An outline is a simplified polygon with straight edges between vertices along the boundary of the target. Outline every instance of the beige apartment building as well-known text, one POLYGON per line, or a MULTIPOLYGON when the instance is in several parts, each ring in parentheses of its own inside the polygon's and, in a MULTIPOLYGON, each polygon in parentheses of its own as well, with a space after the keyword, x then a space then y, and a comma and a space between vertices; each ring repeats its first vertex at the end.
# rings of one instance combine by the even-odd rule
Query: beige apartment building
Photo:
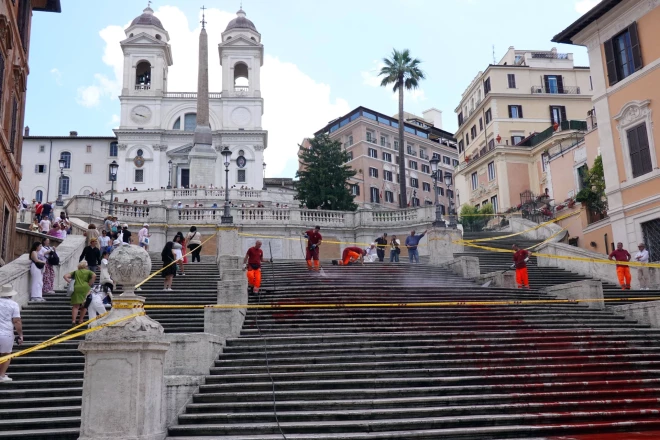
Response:
MULTIPOLYGON (((351 189, 355 197, 355 202, 360 208, 371 209, 397 209, 399 197, 399 166, 398 117, 393 117, 362 107, 358 107, 347 114, 330 122, 314 135, 328 134, 331 139, 340 141, 351 157, 349 164, 357 173, 351 181, 351 189)), ((447 213, 454 195, 453 180, 453 172, 458 163, 456 138, 450 133, 442 130, 442 112, 433 108, 423 112, 423 118, 405 112, 404 136, 407 188, 407 198, 409 206, 430 205, 434 203, 434 182, 431 176, 430 160, 434 157, 440 159, 439 167, 440 175, 437 184, 440 208, 443 214, 447 213), (452 176, 452 185, 448 188, 443 181, 446 175, 452 176)))
POLYGON ((560 131, 567 136, 584 129, 585 114, 591 107, 592 86, 589 68, 574 66, 572 53, 558 53, 554 48, 549 51, 522 51, 511 47, 498 64, 492 64, 477 75, 462 95, 461 103, 455 109, 458 118, 459 128, 456 134, 460 164, 456 171, 457 204, 481 205, 491 202, 498 213, 521 204, 521 193, 529 190, 537 194, 543 193, 548 185, 544 178, 542 155, 543 149, 538 147, 539 139, 532 145, 531 139, 535 134, 544 133, 546 137, 560 131))

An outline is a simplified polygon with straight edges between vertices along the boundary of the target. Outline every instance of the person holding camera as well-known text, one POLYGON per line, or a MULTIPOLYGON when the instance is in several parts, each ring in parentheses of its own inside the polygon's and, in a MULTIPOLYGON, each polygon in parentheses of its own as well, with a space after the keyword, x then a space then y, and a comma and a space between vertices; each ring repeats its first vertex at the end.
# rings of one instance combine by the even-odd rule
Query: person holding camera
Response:
MULTIPOLYGON (((23 334, 22 323, 20 315, 20 308, 16 302, 10 299, 18 293, 12 289, 11 285, 4 285, 0 291, 0 358, 11 354, 15 342, 20 346, 23 341, 23 334), (14 337, 14 328, 19 335, 14 337)), ((10 362, 9 360, 0 364, 0 383, 13 381, 6 373, 10 362)))

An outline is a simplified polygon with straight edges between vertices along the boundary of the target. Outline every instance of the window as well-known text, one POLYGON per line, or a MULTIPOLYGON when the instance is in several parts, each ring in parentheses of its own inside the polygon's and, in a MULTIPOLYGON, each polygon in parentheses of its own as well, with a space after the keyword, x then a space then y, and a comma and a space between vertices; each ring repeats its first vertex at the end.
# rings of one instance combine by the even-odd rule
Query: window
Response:
POLYGON ((489 151, 495 148, 495 141, 494 139, 490 139, 488 142, 488 149, 489 151))
POLYGON ((412 178, 410 179, 411 187, 415 188, 419 188, 419 182, 417 178, 412 178))
POLYGON ((459 154, 463 152, 464 150, 464 144, 463 140, 460 140, 458 143, 458 150, 459 154))
POLYGON ((351 160, 353 160, 353 152, 351 151, 349 152, 347 152, 348 157, 349 159, 348 158, 349 162, 351 160))
POLYGON ((134 169, 134 182, 137 183, 143 183, 144 181, 144 170, 140 169, 136 169, 135 171, 134 169))
POLYGON ((237 182, 243 183, 246 182, 246 170, 242 169, 238 169, 240 170, 237 170, 237 182))
POLYGON ((492 113, 490 108, 485 111, 485 120, 486 124, 490 123, 492 119, 492 113))
POLYGON ((422 172, 428 174, 430 174, 430 166, 425 164, 422 164, 421 169, 422 172))
POLYGON ((466 146, 469 145, 470 140, 469 133, 466 133, 465 136, 466 146))
POLYGON ((443 156, 443 158, 442 159, 444 164, 451 165, 451 158, 447 156, 443 156))
POLYGON ((4 83, 5 61, 4 55, 1 50, 0 53, 0 113, 1 111, 1 103, 3 102, 2 97, 3 97, 4 87, 3 88, 4 83))
POLYGON ((399 141, 395 140, 394 143, 394 148, 398 150, 399 146, 399 141))
POLYGON ((471 134, 472 139, 475 139, 477 135, 477 130, 476 125, 477 124, 473 125, 470 132, 471 134))
POLYGON ((354 184, 350 185, 351 194, 354 196, 359 196, 360 194, 360 188, 358 184, 354 184))
POLYGON ((430 192, 431 190, 431 188, 430 183, 426 182, 423 182, 422 187, 424 192, 430 192))
POLYGON ((483 118, 480 117, 479 120, 479 130, 480 132, 483 131, 484 126, 483 125, 483 118))
POLYGON ((173 130, 180 130, 180 127, 181 119, 179 116, 179 119, 178 117, 173 125, 173 130))
POLYGON ((70 178, 67 176, 61 176, 59 180, 59 184, 58 193, 60 193, 63 195, 69 195, 70 187, 70 178))
POLYGON ((410 160, 409 160, 408 164, 410 169, 416 170, 418 169, 418 165, 416 161, 410 160))
POLYGON ((513 135, 515 136, 511 136, 511 144, 515 146, 516 145, 521 142, 524 138, 524 136, 520 135, 513 135))
POLYGON ((493 196, 490 198, 490 202, 493 207, 494 212, 497 213, 499 212, 498 199, 498 197, 497 196, 493 196))
POLYGON ((35 165, 35 173, 39 174, 43 174, 47 172, 47 165, 41 164, 39 165, 35 165))
POLYGON ((484 82, 484 95, 490 92, 491 90, 490 78, 487 78, 484 82))
POLYGON ((380 145, 382 146, 386 146, 386 137, 381 135, 380 138, 380 145))
POLYGON ((86 145, 86 153, 91 153, 92 151, 92 146, 90 145, 86 145))
POLYGON ((566 110, 565 106, 550 106, 550 110, 551 124, 561 124, 562 121, 566 120, 566 110))
POLYGON ((436 159, 436 157, 439 161, 441 157, 439 153, 433 153, 432 156, 433 159, 436 159))
POLYGON ((473 172, 475 173, 472 173, 471 178, 472 189, 475 190, 477 189, 478 185, 478 177, 477 172, 473 172))
POLYGON ((578 191, 582 190, 583 189, 587 179, 588 175, 588 168, 586 164, 581 166, 576 169, 577 175, 578 191))
POLYGON ((92 165, 90 164, 85 164, 84 173, 87 174, 91 174, 92 172, 92 165))
POLYGON ((385 202, 390 203, 394 203, 394 201, 393 192, 391 191, 386 190, 384 194, 385 198, 385 202))
POLYGON ((375 142, 374 139, 374 134, 372 132, 368 131, 367 130, 366 137, 367 142, 375 142))
POLYGON ((384 180, 392 182, 393 180, 393 175, 391 171, 385 170, 384 170, 383 174, 384 176, 384 180))
POLYGON ((463 114, 462 112, 458 114, 458 123, 459 127, 463 124, 464 120, 463 122, 463 114))
POLYGON ((641 55, 640 43, 639 41, 636 22, 633 22, 626 30, 604 43, 604 49, 606 61, 609 83, 610 87, 643 67, 641 55))
POLYGON ((14 97, 12 105, 11 121, 10 134, 10 149, 11 153, 15 153, 15 149, 16 137, 17 133, 18 103, 15 97, 14 97))
POLYGON ((45 151, 45 147, 44 145, 40 145, 39 148, 39 153, 44 153, 45 151))
POLYGON ((459 161, 456 159, 452 159, 452 166, 456 167, 457 166, 459 165, 459 161))
POLYGON ((369 170, 369 176, 374 178, 378 178, 378 170, 376 168, 370 167, 369 170))
POLYGON ((509 118, 523 118, 522 106, 520 105, 510 105, 508 106, 509 118))
POLYGON ((43 199, 43 191, 41 190, 37 190, 35 193, 35 197, 36 201, 37 201, 41 203, 43 199))
POLYGON ((413 207, 417 207, 420 206, 420 199, 414 196, 411 199, 411 204, 413 207))
POLYGON ((184 115, 184 131, 194 131, 196 127, 196 113, 189 113, 184 115))
POLYGON ((392 155, 390 153, 384 152, 383 151, 382 156, 383 161, 390 162, 391 164, 392 160, 392 155))
POLYGON ((118 155, 118 142, 112 142, 110 143, 109 152, 109 156, 112 157, 117 157, 118 155))
POLYGON ((380 203, 380 198, 379 189, 374 187, 371 187, 370 190, 370 202, 373 203, 380 203))
POLYGON ((8 259, 8 250, 9 246, 8 246, 10 234, 11 227, 10 222, 10 213, 9 209, 5 206, 4 211, 2 227, 2 243, 0 251, 0 255, 6 262, 8 259))
POLYGON ((515 74, 508 74, 507 76, 508 84, 508 88, 515 89, 516 87, 516 85, 515 74))
POLYGON ((437 188, 436 186, 436 192, 437 192, 439 196, 444 196, 444 190, 443 188, 438 186, 437 188))
POLYGON ((413 151, 414 146, 412 144, 408 144, 407 147, 407 154, 411 154, 411 155, 415 154, 414 149, 413 151))
POLYGON ((351 146, 353 145, 354 139, 353 141, 353 137, 354 136, 350 135, 348 137, 348 145, 351 146))
POLYGON ((69 152, 61 152, 60 155, 60 160, 64 159, 63 160, 65 161, 65 164, 64 168, 66 169, 70 169, 71 167, 71 153, 69 152))
POLYGON ((495 178, 495 170, 494 161, 488 163, 487 167, 488 171, 488 177, 489 181, 493 181, 495 178))
POLYGON ((377 150, 372 148, 368 148, 368 156, 374 158, 378 158, 377 150))
POLYGON ((652 171, 652 162, 648 138, 646 123, 643 123, 628 130, 627 133, 628 147, 633 178, 635 178, 648 173, 652 171))

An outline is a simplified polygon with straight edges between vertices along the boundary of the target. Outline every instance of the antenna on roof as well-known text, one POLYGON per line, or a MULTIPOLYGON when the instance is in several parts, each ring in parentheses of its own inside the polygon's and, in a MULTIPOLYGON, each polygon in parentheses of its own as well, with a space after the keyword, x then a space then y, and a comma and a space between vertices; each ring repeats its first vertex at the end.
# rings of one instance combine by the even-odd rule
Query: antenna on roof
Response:
POLYGON ((495 47, 496 46, 492 45, 492 52, 493 60, 493 64, 496 64, 495 51, 495 47))

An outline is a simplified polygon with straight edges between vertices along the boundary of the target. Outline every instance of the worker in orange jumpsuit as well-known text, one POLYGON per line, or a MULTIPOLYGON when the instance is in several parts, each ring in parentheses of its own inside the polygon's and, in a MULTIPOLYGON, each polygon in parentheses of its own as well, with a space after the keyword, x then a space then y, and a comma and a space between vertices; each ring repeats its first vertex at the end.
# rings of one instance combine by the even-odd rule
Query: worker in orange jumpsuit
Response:
POLYGON ((248 288, 252 290, 253 293, 258 293, 261 286, 261 265, 263 262, 263 251, 261 250, 262 242, 257 240, 254 247, 249 248, 245 256, 243 269, 247 270, 248 288))
POLYGON ((516 243, 512 247, 514 251, 513 259, 514 263, 511 267, 515 268, 516 276, 516 281, 518 288, 530 288, 529 283, 528 272, 526 264, 528 261, 531 254, 530 252, 524 249, 520 249, 516 243))
POLYGON ((307 246, 306 255, 306 259, 308 270, 314 270, 319 271, 320 267, 319 256, 319 247, 322 242, 322 237, 320 233, 320 226, 315 226, 315 228, 307 231, 303 232, 303 236, 308 239, 307 246), (314 268, 312 263, 314 262, 314 268))
MULTIPOLYGON (((631 274, 629 265, 624 265, 616 264, 616 270, 618 279, 623 290, 630 290, 631 286, 631 274)), ((623 244, 619 242, 616 249, 609 254, 608 259, 617 261, 626 262, 631 261, 631 256, 629 252, 623 248, 623 244)))
POLYGON ((342 255, 341 261, 333 260, 333 264, 341 265, 346 266, 352 263, 356 263, 359 261, 364 265, 364 257, 366 254, 366 250, 362 249, 359 247, 348 247, 343 250, 342 255))

